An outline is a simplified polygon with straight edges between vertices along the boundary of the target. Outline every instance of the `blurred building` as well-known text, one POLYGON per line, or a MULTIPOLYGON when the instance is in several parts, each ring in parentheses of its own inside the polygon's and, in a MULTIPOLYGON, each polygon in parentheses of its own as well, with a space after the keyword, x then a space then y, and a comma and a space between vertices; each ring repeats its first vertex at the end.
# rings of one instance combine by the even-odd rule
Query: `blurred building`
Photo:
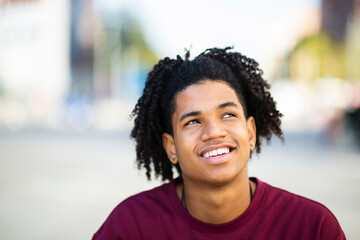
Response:
POLYGON ((345 37, 345 54, 346 58, 345 61, 346 73, 347 79, 355 81, 360 79, 360 70, 359 66, 360 60, 360 7, 360 0, 356 0, 354 4, 353 14, 350 19, 347 25, 347 29, 345 37))
POLYGON ((94 1, 80 0, 9 0, 0 2, 0 124, 15 129, 27 126, 37 126, 46 127, 67 126, 79 128, 86 128, 97 125, 98 114, 114 119, 113 126, 120 122, 119 117, 119 111, 126 112, 126 117, 130 112, 127 102, 133 104, 140 94, 144 86, 146 75, 149 69, 157 60, 156 56, 145 40, 140 24, 123 9, 111 10, 94 5, 94 1), (125 105, 127 110, 123 111, 125 105))
POLYGON ((321 4, 322 14, 322 30, 328 33, 334 39, 340 41, 344 41, 346 34, 347 26, 349 22, 352 18, 354 13, 354 5, 356 0, 322 0, 322 6, 321 4))
POLYGON ((92 1, 84 0, 72 0, 70 6, 71 25, 70 26, 70 56, 71 76, 70 95, 85 96, 93 97, 94 93, 94 81, 93 77, 94 67, 94 21, 92 1))
POLYGON ((37 124, 40 122, 51 122, 55 117, 54 107, 67 93, 70 80, 69 71, 70 67, 69 62, 69 46, 68 42, 69 34, 68 28, 69 24, 69 10, 68 1, 59 0, 25 1, 18 0, 14 1, 8 0, 2 2, 0 6, 0 115, 0 123, 12 128, 18 128, 27 124, 37 124))

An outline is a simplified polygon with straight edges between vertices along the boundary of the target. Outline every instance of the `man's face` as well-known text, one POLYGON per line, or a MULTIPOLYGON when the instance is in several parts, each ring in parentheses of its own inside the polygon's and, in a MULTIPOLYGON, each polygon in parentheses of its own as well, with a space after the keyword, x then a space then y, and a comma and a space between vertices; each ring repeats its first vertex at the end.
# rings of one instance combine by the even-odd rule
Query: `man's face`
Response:
POLYGON ((253 117, 245 118, 243 109, 234 90, 228 85, 220 81, 216 81, 206 80, 188 87, 177 95, 176 100, 175 112, 172 117, 173 137, 169 134, 163 134, 163 144, 170 159, 176 158, 180 165, 182 172, 183 179, 203 182, 215 184, 224 184, 238 177, 247 175, 247 163, 250 156, 250 144, 255 145, 256 137, 255 123, 253 117))

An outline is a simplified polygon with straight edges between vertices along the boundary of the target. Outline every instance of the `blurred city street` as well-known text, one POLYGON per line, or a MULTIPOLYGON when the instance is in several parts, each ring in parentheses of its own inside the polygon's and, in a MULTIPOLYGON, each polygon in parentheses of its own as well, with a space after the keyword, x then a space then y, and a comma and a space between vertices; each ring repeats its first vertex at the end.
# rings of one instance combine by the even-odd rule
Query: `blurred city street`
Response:
POLYGON ((128 117, 144 88, 148 72, 164 57, 176 58, 177 53, 185 59, 185 49, 191 50, 190 59, 209 48, 233 46, 235 50, 258 62, 264 79, 271 84, 271 94, 276 102, 277 109, 283 114, 282 125, 285 135, 285 145, 275 138, 270 145, 263 143, 261 155, 254 154, 249 164, 249 174, 273 185, 321 202, 333 212, 343 229, 348 239, 360 239, 360 43, 360 0, 229 1, 103 0, 0 0, 0 240, 90 239, 116 205, 128 196, 161 184, 161 180, 147 181, 144 171, 138 171, 135 162, 135 146, 129 137, 132 124, 128 117))
MULTIPOLYGON (((43 240, 72 239, 90 239, 92 235, 101 225, 112 209, 123 199, 135 193, 159 185, 161 181, 148 182, 143 172, 137 170, 134 161, 135 157, 134 144, 129 138, 129 131, 117 132, 59 132, 27 129, 19 132, 0 130, 0 239, 12 240, 29 239, 43 240)), ((310 198, 322 203, 332 211, 340 223, 348 239, 360 239, 359 219, 360 215, 360 174, 360 153, 354 146, 340 145, 332 147, 326 146, 323 132, 286 133, 286 142, 282 145, 276 138, 270 145, 264 144, 263 152, 259 155, 254 154, 249 165, 249 176, 255 176, 273 185, 310 198)))

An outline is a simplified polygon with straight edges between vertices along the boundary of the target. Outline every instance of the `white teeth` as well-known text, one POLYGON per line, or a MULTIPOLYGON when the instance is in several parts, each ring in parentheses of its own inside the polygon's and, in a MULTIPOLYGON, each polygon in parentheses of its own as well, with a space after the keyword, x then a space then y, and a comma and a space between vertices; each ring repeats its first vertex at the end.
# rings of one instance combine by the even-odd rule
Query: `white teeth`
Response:
POLYGON ((230 152, 229 148, 225 147, 226 148, 218 148, 220 149, 210 151, 203 154, 203 157, 213 157, 218 155, 225 154, 230 152))

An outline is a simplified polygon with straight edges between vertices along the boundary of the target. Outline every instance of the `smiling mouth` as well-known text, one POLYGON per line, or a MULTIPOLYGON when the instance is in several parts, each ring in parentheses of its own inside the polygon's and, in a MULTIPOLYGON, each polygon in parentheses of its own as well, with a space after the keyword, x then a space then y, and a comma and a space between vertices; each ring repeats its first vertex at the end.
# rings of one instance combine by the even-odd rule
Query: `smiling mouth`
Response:
POLYGON ((232 151, 233 149, 234 148, 226 147, 222 147, 220 148, 208 151, 202 154, 201 156, 205 158, 221 156, 226 154, 232 151))

